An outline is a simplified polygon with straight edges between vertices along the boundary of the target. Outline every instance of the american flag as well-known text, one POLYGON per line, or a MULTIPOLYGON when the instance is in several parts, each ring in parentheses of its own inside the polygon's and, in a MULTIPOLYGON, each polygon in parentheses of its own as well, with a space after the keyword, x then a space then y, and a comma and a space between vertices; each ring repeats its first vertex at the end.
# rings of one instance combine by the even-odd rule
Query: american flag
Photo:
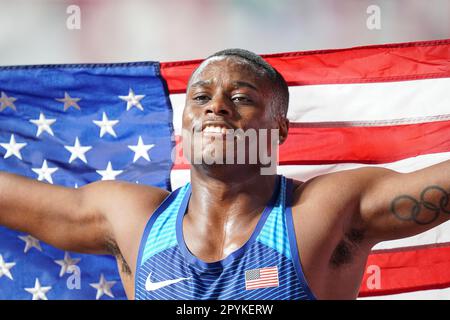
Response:
MULTIPOLYGON (((170 189, 170 171, 172 164, 170 153, 173 144, 171 123, 172 111, 165 92, 163 81, 159 74, 159 64, 152 62, 141 63, 76 65, 22 66, 0 68, 0 171, 15 173, 45 182, 75 188, 97 180, 120 180, 170 189)), ((125 293, 118 274, 115 259, 110 256, 95 256, 60 251, 27 234, 0 227, 0 299, 126 299, 125 293)))
POLYGON ((250 290, 262 288, 275 287, 279 286, 278 269, 275 265, 272 267, 268 267, 249 270, 245 271, 245 282, 246 290, 250 290))
MULTIPOLYGON (((171 184, 174 189, 189 181, 189 167, 183 164, 180 144, 181 118, 188 78, 202 60, 157 63, 84 66, 47 66, 8 68, 0 69, 0 169, 72 187, 79 186, 102 178, 99 172, 132 182, 146 183, 169 189, 171 184), (171 169, 170 146, 177 145, 179 157, 171 169), (74 101, 80 108, 65 104, 64 99, 74 101), (59 143, 53 148, 49 142, 59 143), (86 156, 86 164, 81 154, 86 156)), ((381 166, 403 172, 410 172, 450 159, 450 40, 429 41, 304 52, 294 52, 265 55, 265 59, 280 71, 288 82, 291 96, 288 117, 291 123, 289 137, 280 150, 278 173, 304 181, 320 174, 370 165, 381 166)), ((0 299, 28 299, 41 297, 39 291, 50 299, 66 299, 125 298, 113 258, 64 253, 25 235, 2 228, 0 232, 0 299), (74 263, 82 270, 82 290, 67 290, 67 281, 74 263)), ((450 224, 446 223, 418 236, 377 244, 369 258, 360 290, 360 297, 388 299, 395 298, 450 298, 450 224)))

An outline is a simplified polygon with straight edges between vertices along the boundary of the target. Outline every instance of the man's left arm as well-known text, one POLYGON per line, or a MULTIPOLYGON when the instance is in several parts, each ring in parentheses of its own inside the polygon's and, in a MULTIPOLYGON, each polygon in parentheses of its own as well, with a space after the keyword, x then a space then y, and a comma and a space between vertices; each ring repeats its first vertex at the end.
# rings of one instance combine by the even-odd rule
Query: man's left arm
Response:
POLYGON ((357 178, 360 189, 360 198, 359 213, 366 230, 366 237, 376 243, 381 241, 402 238, 415 235, 428 230, 450 219, 450 160, 423 169, 408 173, 401 173, 388 169, 372 167, 357 169, 358 173, 357 178))

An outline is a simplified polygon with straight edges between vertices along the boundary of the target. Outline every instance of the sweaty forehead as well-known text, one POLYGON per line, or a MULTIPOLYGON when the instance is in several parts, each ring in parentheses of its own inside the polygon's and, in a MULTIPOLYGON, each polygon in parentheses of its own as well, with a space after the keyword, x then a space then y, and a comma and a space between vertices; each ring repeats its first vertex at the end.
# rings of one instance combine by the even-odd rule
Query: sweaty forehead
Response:
POLYGON ((267 82, 264 72, 259 68, 239 57, 228 56, 226 57, 213 57, 203 62, 193 74, 189 82, 189 86, 199 82, 215 83, 219 82, 226 83, 232 83, 242 81, 249 81, 259 87, 264 86, 267 82))

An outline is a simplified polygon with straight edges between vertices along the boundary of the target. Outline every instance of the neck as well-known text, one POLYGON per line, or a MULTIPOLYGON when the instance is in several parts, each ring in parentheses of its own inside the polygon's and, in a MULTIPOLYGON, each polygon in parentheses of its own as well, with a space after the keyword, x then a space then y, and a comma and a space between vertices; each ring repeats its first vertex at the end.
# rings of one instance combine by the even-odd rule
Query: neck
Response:
POLYGON ((272 195, 277 182, 277 175, 260 175, 260 167, 252 166, 229 166, 223 165, 214 167, 201 167, 193 166, 191 170, 191 179, 192 193, 189 207, 194 210, 188 210, 193 215, 206 217, 209 219, 219 218, 220 220, 236 216, 248 214, 266 205, 272 195))
POLYGON ((256 225, 260 215, 270 198, 277 182, 277 176, 262 176, 255 169, 244 166, 220 166, 205 168, 192 166, 191 173, 191 182, 192 192, 186 216, 183 221, 183 230, 186 244, 193 254, 208 262, 216 261, 228 255, 243 245, 249 238, 256 225))

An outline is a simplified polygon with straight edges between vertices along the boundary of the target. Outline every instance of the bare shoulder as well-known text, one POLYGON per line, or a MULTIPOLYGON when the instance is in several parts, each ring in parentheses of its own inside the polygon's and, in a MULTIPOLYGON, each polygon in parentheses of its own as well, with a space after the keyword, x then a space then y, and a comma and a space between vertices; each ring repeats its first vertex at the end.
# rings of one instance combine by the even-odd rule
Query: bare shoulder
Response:
MULTIPOLYGON (((155 187, 124 182, 114 181, 100 181, 82 187, 83 199, 84 205, 100 211, 107 221, 109 226, 110 233, 106 241, 109 253, 116 257, 122 274, 133 279, 140 242, 146 225, 151 216, 169 194, 168 191, 155 187)), ((126 291, 132 296, 132 288, 126 291)))
POLYGON ((169 192, 163 189, 146 185, 142 185, 119 181, 98 181, 80 188, 83 192, 83 200, 94 206, 98 205, 104 207, 101 209, 107 211, 111 210, 115 211, 118 209, 145 208, 150 209, 158 206, 167 196, 169 192))

